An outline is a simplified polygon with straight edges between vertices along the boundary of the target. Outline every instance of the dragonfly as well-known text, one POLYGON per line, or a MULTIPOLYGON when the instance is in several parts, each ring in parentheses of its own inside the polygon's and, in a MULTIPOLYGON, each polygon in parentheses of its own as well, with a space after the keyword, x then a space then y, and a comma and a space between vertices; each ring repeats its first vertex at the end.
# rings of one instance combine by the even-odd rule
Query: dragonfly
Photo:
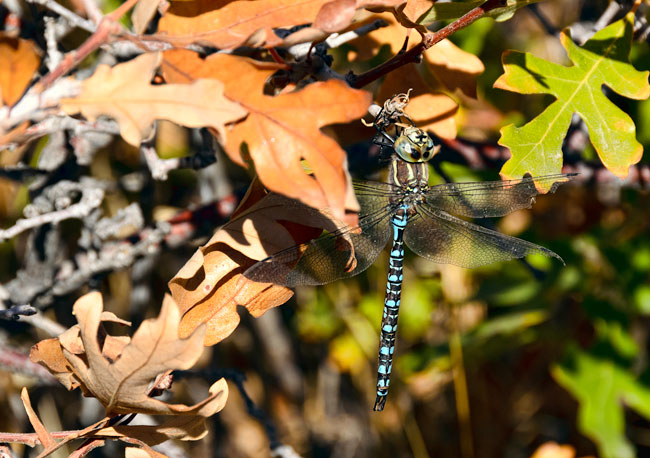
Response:
POLYGON ((440 149, 424 130, 409 125, 401 130, 395 140, 382 130, 382 135, 391 141, 393 153, 390 162, 387 182, 357 181, 352 183, 360 206, 358 226, 342 228, 322 235, 314 240, 283 250, 256 263, 243 274, 248 279, 291 287, 303 285, 321 285, 359 274, 372 264, 391 240, 387 284, 380 330, 376 399, 373 410, 383 411, 387 399, 395 345, 403 277, 404 245, 420 256, 438 263, 470 268, 526 256, 535 253, 556 258, 565 264, 561 257, 547 248, 467 222, 463 217, 476 218, 498 217, 520 209, 531 207, 539 193, 538 187, 554 190, 574 174, 559 174, 502 181, 451 183, 429 186, 429 168, 427 163, 440 149))

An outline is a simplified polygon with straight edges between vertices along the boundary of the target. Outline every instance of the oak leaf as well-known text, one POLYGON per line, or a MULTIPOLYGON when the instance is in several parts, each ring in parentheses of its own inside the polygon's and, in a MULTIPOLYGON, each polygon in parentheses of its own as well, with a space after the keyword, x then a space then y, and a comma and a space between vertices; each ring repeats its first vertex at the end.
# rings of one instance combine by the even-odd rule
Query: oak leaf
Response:
POLYGON ((161 19, 159 25, 159 34, 145 38, 168 42, 179 48, 194 43, 225 49, 231 49, 245 45, 259 47, 289 46, 297 43, 322 39, 331 33, 343 30, 353 22, 356 13, 360 8, 381 7, 387 8, 398 5, 406 0, 260 0, 253 2, 249 1, 219 2, 174 2, 171 7, 161 19), (286 28, 310 23, 312 26, 300 29, 283 39, 276 35, 273 29, 286 28))
POLYGON ((29 83, 33 77, 40 64, 40 52, 34 42, 20 38, 15 38, 8 36, 4 33, 0 33, 0 94, 5 105, 13 106, 22 96, 29 83))
POLYGON ((75 303, 73 310, 79 323, 57 339, 51 339, 40 343, 33 348, 30 356, 33 361, 43 364, 70 389, 80 385, 85 395, 95 397, 104 405, 108 414, 143 413, 163 415, 195 415, 206 417, 221 409, 227 399, 227 386, 222 379, 211 387, 211 395, 196 405, 170 404, 148 396, 150 382, 159 375, 175 369, 189 369, 202 354, 204 327, 198 329, 185 339, 177 337, 180 314, 171 296, 165 296, 159 317, 144 321, 131 338, 108 336, 101 325, 102 321, 121 321, 111 314, 102 313, 102 299, 99 293, 94 292, 84 296, 75 303), (54 347, 57 340, 60 348, 54 347), (65 363, 61 358, 61 353, 65 359, 65 363))
POLYGON ((252 167, 264 185, 270 190, 301 201, 313 207, 330 209, 338 219, 345 219, 345 210, 358 210, 346 166, 346 154, 335 140, 321 132, 320 128, 326 125, 349 122, 364 115, 371 101, 369 93, 351 88, 339 80, 313 83, 299 90, 274 96, 264 95, 264 83, 279 66, 225 54, 215 54, 203 60, 193 52, 179 50, 165 53, 163 69, 167 81, 186 81, 190 78, 214 78, 223 82, 225 95, 243 106, 249 113, 246 118, 230 127, 225 148, 231 159, 240 165, 252 167), (306 171, 305 162, 312 172, 306 171))
POLYGON ((522 177, 528 171, 534 176, 560 173, 562 165, 562 143, 574 113, 578 113, 588 127, 590 139, 604 165, 613 173, 623 179, 628 175, 629 167, 641 159, 643 147, 635 138, 635 127, 631 118, 604 95, 602 86, 606 85, 612 90, 625 97, 636 99, 646 99, 650 94, 647 71, 638 71, 628 62, 633 30, 632 23, 634 15, 630 14, 624 18, 599 31, 581 47, 573 43, 567 29, 561 34, 561 41, 574 65, 569 67, 553 63, 526 53, 507 51, 502 58, 505 73, 493 84, 498 88, 526 94, 551 94, 557 99, 534 119, 520 128, 510 124, 502 129, 499 143, 510 148, 512 156, 503 167, 501 173, 504 178, 522 177))
POLYGON ((231 49, 245 45, 273 47, 282 44, 282 39, 274 33, 273 28, 293 26, 313 22, 320 8, 330 0, 262 0, 258 1, 210 2, 173 2, 170 8, 159 22, 159 34, 152 37, 181 47, 194 43, 215 47, 221 49, 231 49))
POLYGON ((237 305, 245 306, 253 316, 258 317, 271 308, 286 302, 294 294, 288 288, 267 283, 253 282, 243 277, 243 273, 257 261, 277 252, 319 236, 324 229, 332 233, 345 225, 341 222, 337 222, 327 210, 317 210, 277 194, 264 195, 258 191, 262 188, 255 181, 242 204, 229 223, 220 228, 208 242, 198 250, 169 283, 169 288, 183 315, 180 326, 180 336, 187 335, 204 322, 207 326, 204 345, 214 345, 232 333, 239 323, 239 315, 236 309, 237 305))
POLYGON ((223 84, 213 79, 201 79, 188 84, 180 84, 154 85, 150 84, 161 59, 160 53, 148 53, 112 68, 106 65, 100 65, 92 76, 82 82, 82 91, 76 98, 61 99, 61 108, 69 114, 80 113, 92 122, 102 115, 113 117, 119 122, 121 134, 125 141, 138 147, 143 139, 149 136, 154 119, 165 119, 189 127, 214 127, 225 138, 224 124, 232 122, 245 116, 246 112, 242 107, 223 96, 223 84))
POLYGON ((21 391, 21 399, 29 420, 33 427, 41 444, 47 448, 54 446, 56 443, 54 439, 50 433, 40 420, 31 405, 31 401, 27 389, 23 387, 21 391))

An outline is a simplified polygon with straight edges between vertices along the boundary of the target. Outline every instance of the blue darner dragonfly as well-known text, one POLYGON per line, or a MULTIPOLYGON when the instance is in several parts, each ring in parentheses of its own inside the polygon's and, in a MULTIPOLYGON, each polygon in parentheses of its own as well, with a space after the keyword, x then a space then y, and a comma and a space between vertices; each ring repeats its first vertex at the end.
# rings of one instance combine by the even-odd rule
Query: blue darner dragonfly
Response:
POLYGON ((387 397, 394 351, 403 275, 404 243, 417 254, 434 262, 471 268, 537 253, 563 260, 556 253, 544 247, 473 224, 457 217, 485 218, 502 216, 519 209, 530 208, 539 192, 536 185, 550 187, 553 193, 561 182, 566 182, 571 175, 561 174, 507 181, 450 183, 434 186, 428 186, 429 171, 427 162, 439 149, 425 132, 413 126, 402 128, 395 140, 386 133, 382 124, 380 134, 394 143, 387 182, 355 181, 353 186, 361 208, 358 227, 349 227, 325 234, 309 242, 286 249, 255 264, 243 274, 248 279, 292 287, 300 285, 320 285, 359 274, 371 266, 392 237, 387 284, 381 328, 375 411, 383 410, 387 397))

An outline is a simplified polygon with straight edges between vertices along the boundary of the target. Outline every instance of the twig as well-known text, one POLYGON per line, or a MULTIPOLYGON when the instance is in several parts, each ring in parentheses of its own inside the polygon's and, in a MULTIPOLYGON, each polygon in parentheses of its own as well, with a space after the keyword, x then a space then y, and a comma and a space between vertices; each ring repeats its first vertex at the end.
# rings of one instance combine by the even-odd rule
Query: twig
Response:
POLYGON ((116 236, 126 228, 135 228, 135 230, 141 230, 144 225, 144 218, 139 205, 135 202, 126 207, 119 209, 116 215, 109 218, 107 217, 100 220, 93 226, 92 231, 94 236, 103 241, 116 236))
MULTIPOLYGON (((352 31, 339 34, 335 33, 329 36, 324 42, 325 47, 333 49, 338 47, 361 36, 365 35, 373 31, 388 25, 386 21, 382 19, 378 19, 369 24, 360 27, 352 31)), ((296 59, 301 59, 306 57, 313 43, 301 43, 291 46, 286 51, 296 59)))
POLYGON ((47 170, 43 170, 36 168, 32 168, 24 164, 20 164, 15 166, 10 167, 0 168, 0 177, 7 178, 18 182, 22 182, 33 177, 46 175, 49 173, 47 170))
POLYGON ((602 29, 606 27, 623 8, 617 1, 611 1, 601 16, 596 21, 593 28, 594 32, 602 29))
POLYGON ((16 349, 3 344, 0 347, 0 367, 4 371, 36 378, 41 382, 47 384, 58 385, 59 383, 54 376, 46 369, 40 365, 31 361, 28 354, 16 349))
POLYGON ((272 309, 253 321, 253 326, 257 329, 257 334, 261 340, 270 364, 283 389, 288 393, 295 398, 301 398, 303 395, 303 380, 296 364, 295 357, 290 339, 283 327, 281 321, 281 316, 278 309, 272 309))
POLYGON ((542 13, 537 4, 532 4, 529 6, 529 10, 532 14, 540 23, 545 30, 547 34, 552 35, 559 38, 560 32, 554 25, 553 26, 546 16, 542 13))
POLYGON ((9 308, 10 309, 0 310, 0 319, 11 321, 15 321, 19 320, 23 316, 28 316, 33 315, 37 313, 37 309, 32 306, 28 304, 24 304, 20 305, 15 305, 9 308))
POLYGON ((199 150, 196 154, 189 156, 179 158, 161 159, 158 155, 154 147, 149 143, 144 142, 141 146, 141 151, 147 165, 154 179, 163 181, 167 179, 169 171, 182 168, 201 169, 215 162, 216 158, 213 152, 207 152, 203 150, 199 150))
MULTIPOLYGON (((108 42, 111 36, 119 34, 124 28, 116 21, 131 8, 132 8, 138 0, 128 0, 112 12, 102 18, 96 27, 93 25, 93 34, 76 50, 66 54, 60 65, 46 75, 37 83, 36 87, 40 90, 48 88, 52 83, 65 74, 85 59, 89 55, 103 44, 108 42)), ((36 1, 43 1, 49 4, 50 0, 33 0, 36 1)))
MULTIPOLYGON (((279 440, 276 429, 271 420, 261 408, 257 407, 248 394, 244 386, 244 382, 246 381, 246 377, 244 373, 235 369, 206 369, 204 370, 175 371, 174 374, 181 378, 186 377, 199 376, 211 380, 219 378, 224 378, 233 382, 239 391, 245 403, 248 414, 259 421, 264 428, 268 439, 272 454, 276 451, 286 452, 286 445, 282 444, 279 440)), ((292 456, 290 455, 280 455, 276 454, 272 456, 292 456)))
POLYGON ((73 26, 81 28, 91 33, 95 32, 97 27, 93 22, 83 18, 56 2, 52 0, 26 0, 30 3, 38 4, 43 6, 63 17, 73 26))
POLYGON ((20 321, 27 323, 44 332, 51 337, 57 337, 63 333, 68 329, 63 326, 57 322, 47 317, 40 311, 33 316, 22 317, 20 321))
POLYGON ((59 29, 63 28, 63 24, 52 17, 44 17, 45 28, 44 35, 46 41, 47 51, 45 62, 49 71, 53 70, 59 64, 63 57, 63 54, 58 49, 58 38, 64 34, 59 29))
POLYGON ((107 42, 112 34, 117 34, 121 29, 121 25, 111 20, 105 18, 99 24, 97 28, 91 36, 77 49, 66 54, 61 63, 53 70, 42 78, 35 87, 39 90, 47 89, 51 85, 59 78, 67 73, 81 62, 103 44, 107 42))
POLYGON ((179 168, 180 160, 179 158, 161 159, 158 155, 153 145, 149 143, 143 142, 141 145, 140 150, 151 173, 152 177, 156 180, 165 181, 168 177, 168 171, 179 168))
POLYGON ((20 219, 11 227, 0 231, 0 242, 10 239, 27 230, 50 223, 58 223, 64 220, 74 218, 83 218, 89 215, 91 211, 98 207, 102 202, 104 195, 104 190, 99 187, 95 187, 72 182, 63 180, 56 184, 51 191, 51 196, 45 198, 56 207, 52 211, 42 214, 35 203, 27 206, 24 211, 26 215, 34 213, 26 218, 20 219), (73 191, 77 191, 81 193, 81 197, 78 203, 65 206, 66 195, 73 191), (57 205, 64 208, 56 208, 57 205))
POLYGON ((119 125, 116 121, 103 118, 93 122, 74 118, 64 115, 52 115, 29 127, 22 133, 14 138, 12 142, 5 145, 0 145, 0 150, 2 147, 11 149, 25 143, 50 134, 64 130, 70 131, 75 135, 80 135, 91 132, 95 132, 104 133, 112 135, 119 135, 120 132, 119 125))
MULTIPOLYGON (((78 254, 74 261, 53 259, 45 259, 46 265, 55 271, 55 275, 43 274, 39 265, 19 271, 14 279, 0 287, 0 300, 7 304, 30 303, 37 308, 42 308, 51 302, 53 298, 73 293, 96 276, 103 273, 126 268, 134 264, 136 260, 146 256, 155 256, 161 251, 163 243, 172 248, 181 245, 200 234, 210 232, 217 226, 224 223, 236 207, 238 200, 232 193, 219 200, 191 211, 181 212, 167 222, 158 223, 156 228, 146 227, 137 234, 118 241, 103 243, 97 250, 92 249, 93 243, 86 243, 88 251, 78 254)), ((41 314, 21 319, 43 329, 47 323, 41 323, 41 314)), ((57 335, 62 332, 49 330, 50 335, 57 335)), ((89 217, 83 221, 89 224, 89 217)), ((87 227, 84 231, 93 231, 87 227)))
POLYGON ((64 79, 58 81, 50 87, 44 91, 40 92, 41 88, 34 86, 27 91, 17 104, 12 107, 4 106, 0 108, 0 131, 8 132, 15 126, 26 120, 42 121, 48 114, 47 109, 51 107, 58 106, 61 98, 70 97, 74 97, 79 94, 81 90, 81 86, 80 82, 69 79, 64 79))
POLYGON ((376 67, 360 75, 355 75, 351 73, 346 76, 349 85, 355 88, 361 88, 390 72, 409 63, 418 62, 422 53, 436 44, 459 30, 468 26, 483 16, 488 12, 496 8, 503 6, 503 0, 488 0, 487 2, 473 9, 455 21, 434 33, 425 35, 420 43, 408 51, 403 53, 399 53, 391 59, 376 67))
POLYGON ((96 0, 81 0, 86 13, 89 18, 95 23, 99 23, 102 18, 102 11, 98 6, 96 0))

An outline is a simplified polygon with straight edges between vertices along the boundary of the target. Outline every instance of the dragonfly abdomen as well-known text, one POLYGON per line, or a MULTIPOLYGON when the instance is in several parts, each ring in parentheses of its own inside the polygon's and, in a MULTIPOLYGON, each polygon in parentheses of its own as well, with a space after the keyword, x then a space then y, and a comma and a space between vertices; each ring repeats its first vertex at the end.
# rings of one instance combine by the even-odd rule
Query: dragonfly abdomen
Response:
POLYGON ((383 410, 387 397, 395 343, 400 302, 401 298, 401 290, 403 275, 404 248, 403 237, 404 227, 406 227, 408 206, 404 205, 390 218, 393 230, 393 241, 389 261, 388 279, 381 325, 381 331, 377 380, 377 395, 374 407, 375 412, 383 410))

